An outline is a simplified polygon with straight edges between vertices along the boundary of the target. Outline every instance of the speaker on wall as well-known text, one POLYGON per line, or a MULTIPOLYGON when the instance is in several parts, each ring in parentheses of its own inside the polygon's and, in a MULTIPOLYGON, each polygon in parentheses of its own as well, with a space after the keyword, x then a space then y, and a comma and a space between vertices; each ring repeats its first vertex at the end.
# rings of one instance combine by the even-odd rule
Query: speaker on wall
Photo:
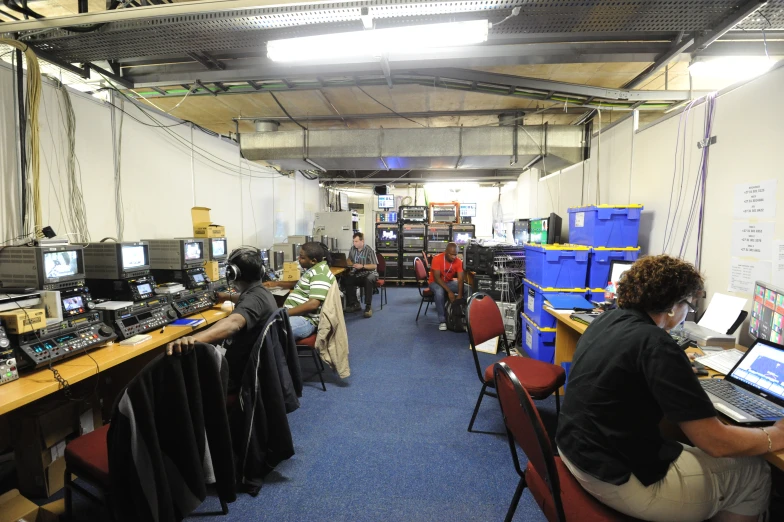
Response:
POLYGON ((375 196, 376 195, 385 195, 389 194, 389 187, 386 185, 375 185, 373 191, 375 196))

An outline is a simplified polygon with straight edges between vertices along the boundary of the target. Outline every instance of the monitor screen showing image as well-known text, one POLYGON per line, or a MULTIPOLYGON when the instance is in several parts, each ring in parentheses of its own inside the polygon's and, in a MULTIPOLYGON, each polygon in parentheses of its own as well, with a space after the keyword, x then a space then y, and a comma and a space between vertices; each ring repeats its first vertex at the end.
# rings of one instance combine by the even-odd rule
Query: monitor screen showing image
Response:
POLYGON ((472 234, 469 232, 456 232, 453 240, 457 244, 468 244, 472 238, 472 234))
POLYGON ((218 257, 226 255, 227 248, 226 247, 226 239, 211 239, 212 257, 218 257))
POLYGON ((378 209, 389 209, 395 207, 395 199, 394 195, 378 195, 378 209))
POLYGON ((69 312, 71 311, 80 309, 84 307, 82 297, 80 296, 73 296, 75 297, 66 298, 62 300, 62 304, 65 311, 69 312))
POLYGON ((123 269, 130 269, 148 265, 147 256, 147 245, 133 245, 125 246, 122 246, 122 261, 123 269))
POLYGON ((548 244, 549 218, 542 218, 540 219, 532 219, 530 222, 530 242, 536 244, 548 244))
POLYGON ((81 251, 73 250, 68 251, 48 252, 43 253, 45 276, 48 278, 58 278, 78 275, 80 262, 79 258, 81 251))
POLYGON ((476 211, 477 203, 460 203, 460 217, 476 217, 476 211))
POLYGON ((383 240, 393 240, 397 239, 397 235, 396 231, 392 230, 382 230, 381 233, 380 239, 383 240))
POLYGON ((784 344, 784 290, 760 281, 756 281, 749 328, 750 335, 779 344, 784 344))
POLYGON ((612 261, 611 266, 610 280, 617 288, 617 285, 620 280, 622 275, 631 268, 633 262, 629 261, 612 261))
POLYGON ((199 283, 204 282, 204 275, 200 274, 194 274, 193 277, 194 282, 195 282, 199 283))
POLYGON ((203 243, 199 242, 186 242, 184 245, 184 257, 186 261, 193 261, 203 259, 203 253, 202 251, 203 243))
POLYGON ((145 284, 140 284, 136 287, 139 294, 144 295, 151 293, 152 293, 152 288, 150 283, 143 283, 145 284))

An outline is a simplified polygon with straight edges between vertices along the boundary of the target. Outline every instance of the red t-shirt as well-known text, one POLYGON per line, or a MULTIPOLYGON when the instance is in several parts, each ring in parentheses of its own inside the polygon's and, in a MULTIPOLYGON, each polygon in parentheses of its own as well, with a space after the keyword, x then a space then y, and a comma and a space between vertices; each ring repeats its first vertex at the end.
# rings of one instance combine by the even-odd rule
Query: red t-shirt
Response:
POLYGON ((445 282, 449 282, 454 279, 457 273, 463 272, 463 266, 462 262, 459 258, 455 257, 454 261, 451 263, 446 262, 444 252, 433 257, 429 277, 429 283, 434 282, 434 270, 440 271, 441 279, 445 282))

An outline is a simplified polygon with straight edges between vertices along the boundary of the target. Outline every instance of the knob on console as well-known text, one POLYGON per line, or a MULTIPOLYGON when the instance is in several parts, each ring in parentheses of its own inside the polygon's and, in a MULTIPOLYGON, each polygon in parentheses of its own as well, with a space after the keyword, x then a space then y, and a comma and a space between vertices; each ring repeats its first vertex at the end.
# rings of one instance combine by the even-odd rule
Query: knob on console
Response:
POLYGON ((99 334, 104 337, 108 337, 112 335, 113 334, 113 330, 109 327, 105 325, 99 328, 99 334))
POLYGON ((10 346, 10 342, 7 338, 3 337, 0 337, 0 348, 4 349, 9 347, 10 346))
POLYGON ((170 309, 166 311, 167 315, 170 319, 176 319, 177 317, 177 315, 175 311, 171 309, 170 309))

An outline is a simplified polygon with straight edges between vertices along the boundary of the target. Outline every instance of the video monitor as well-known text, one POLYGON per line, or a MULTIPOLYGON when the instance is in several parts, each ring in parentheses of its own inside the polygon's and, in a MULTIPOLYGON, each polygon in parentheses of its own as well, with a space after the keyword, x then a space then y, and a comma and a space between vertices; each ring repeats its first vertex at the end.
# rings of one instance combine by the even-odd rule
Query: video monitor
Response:
POLYGON ((62 305, 65 311, 68 312, 79 309, 84 308, 83 300, 81 296, 73 296, 75 297, 66 298, 62 300, 62 305))
POLYGON ((79 264, 80 266, 79 257, 81 251, 73 250, 65 250, 53 252, 43 252, 45 276, 48 279, 74 276, 80 273, 79 264))
POLYGON ((228 257, 227 246, 227 238, 211 238, 209 245, 210 250, 209 254, 209 259, 213 261, 217 261, 224 260, 228 257))
POLYGON ((530 236, 529 229, 530 223, 530 219, 516 219, 513 224, 513 234, 514 240, 516 245, 522 245, 529 242, 530 236))
POLYGON ((749 329, 750 335, 757 338, 771 341, 778 344, 784 344, 784 290, 764 282, 756 281, 755 286, 749 329))
POLYGON ((397 231, 393 230, 381 230, 381 234, 380 239, 383 240, 393 240, 397 239, 397 231))
POLYGON ((152 287, 150 283, 143 283, 136 286, 137 290, 139 294, 144 295, 152 293, 152 287))
POLYGON ((561 238, 560 233, 562 222, 562 217, 552 212, 549 217, 543 218, 531 219, 529 228, 530 232, 529 242, 533 244, 553 244, 560 243, 561 238))
POLYGON ((149 260, 148 245, 123 245, 121 250, 122 254, 122 265, 124 270, 128 270, 149 265, 149 260))
POLYGON ((183 246, 184 258, 185 261, 195 261, 203 259, 203 242, 199 241, 197 242, 190 242, 186 241, 183 246))
POLYGON ((476 217, 476 213, 477 205, 476 203, 460 203, 460 217, 472 217, 470 218, 476 217))
POLYGON ((469 243, 473 236, 471 232, 454 232, 453 240, 456 244, 461 245, 469 243))
POLYGON ((395 207, 395 199, 394 195, 378 195, 378 209, 390 209, 395 207))

